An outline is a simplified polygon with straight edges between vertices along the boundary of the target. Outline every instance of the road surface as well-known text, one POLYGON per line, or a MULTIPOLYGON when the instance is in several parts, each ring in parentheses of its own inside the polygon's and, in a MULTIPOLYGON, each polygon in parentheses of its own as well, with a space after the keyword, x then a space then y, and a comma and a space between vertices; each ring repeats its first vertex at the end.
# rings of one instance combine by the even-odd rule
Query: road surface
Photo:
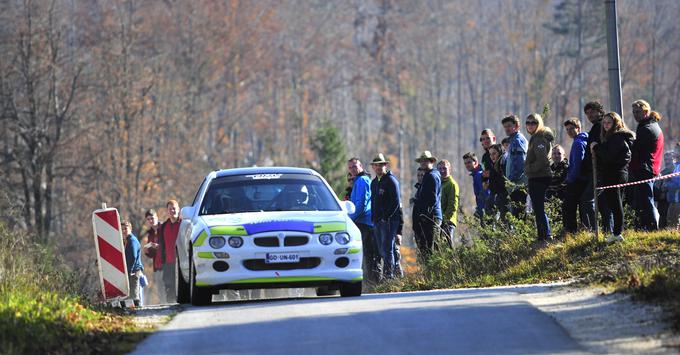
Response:
POLYGON ((526 354, 583 353, 584 349, 575 341, 550 317, 529 304, 512 288, 493 288, 489 289, 469 289, 387 294, 369 294, 356 298, 322 297, 250 301, 222 302, 206 307, 188 307, 169 323, 138 346, 134 353, 142 355, 157 354, 377 354, 526 354))

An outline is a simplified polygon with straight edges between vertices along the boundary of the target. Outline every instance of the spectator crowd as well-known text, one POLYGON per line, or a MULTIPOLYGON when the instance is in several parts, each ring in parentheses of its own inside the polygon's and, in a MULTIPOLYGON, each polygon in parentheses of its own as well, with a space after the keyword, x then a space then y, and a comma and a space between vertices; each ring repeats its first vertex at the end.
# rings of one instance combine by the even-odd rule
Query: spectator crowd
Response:
MULTIPOLYGON (((674 142, 671 154, 664 155, 664 136, 658 123, 662 118, 644 99, 632 102, 632 110, 637 126, 634 132, 628 128, 619 114, 606 111, 598 101, 587 102, 583 113, 592 126, 588 132, 577 117, 567 119, 562 123, 572 143, 568 153, 557 143, 552 129, 546 126, 542 116, 537 113, 529 114, 524 120, 526 136, 522 131, 520 117, 512 115, 502 118, 500 123, 506 136, 499 142, 492 129, 483 129, 479 139, 483 152, 480 160, 474 152, 465 153, 461 159, 470 175, 475 198, 474 215, 483 223, 494 221, 509 223, 508 215, 522 220, 532 213, 535 221, 537 247, 545 246, 555 239, 583 230, 595 231, 598 226, 606 233, 605 242, 623 241, 624 205, 635 211, 633 224, 636 230, 651 231, 668 227, 678 229, 680 208, 680 176, 661 179, 654 178, 680 171, 680 142, 674 142), (558 204, 564 232, 557 236, 553 232, 545 203, 551 199, 558 204), (618 186, 629 182, 635 182, 629 186, 618 186)), ((389 170, 390 164, 384 153, 378 153, 370 163, 375 176, 372 180, 358 157, 348 160, 348 187, 344 198, 354 203, 356 211, 350 215, 361 231, 364 247, 365 279, 375 282, 402 276, 399 247, 401 243, 404 222, 398 178, 389 170)), ((456 235, 460 188, 452 176, 452 163, 445 159, 439 160, 427 149, 414 161, 418 163, 415 193, 409 200, 413 233, 420 261, 427 261, 436 247, 455 247, 461 240, 456 235)))

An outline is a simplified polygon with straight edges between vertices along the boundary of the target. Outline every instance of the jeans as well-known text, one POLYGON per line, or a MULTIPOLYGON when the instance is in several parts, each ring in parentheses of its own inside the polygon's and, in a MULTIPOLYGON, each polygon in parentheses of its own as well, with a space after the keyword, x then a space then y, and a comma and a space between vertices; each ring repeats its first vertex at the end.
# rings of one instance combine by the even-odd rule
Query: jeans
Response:
POLYGON ((586 228, 593 230, 594 226, 595 213, 594 208, 594 202, 592 198, 592 190, 590 193, 586 193, 586 189, 589 185, 587 181, 583 180, 577 180, 567 184, 565 200, 563 206, 563 222, 566 233, 575 233, 578 231, 576 214, 578 208, 580 216, 581 224, 586 228))
POLYGON ((395 243, 397 232, 400 222, 399 218, 393 218, 386 221, 378 221, 375 225, 375 230, 374 228, 379 254, 383 260, 383 277, 389 279, 394 278, 395 261, 394 256, 395 243))
POLYGON ((535 216, 539 239, 549 239, 551 236, 551 231, 548 217, 545 211, 545 202, 546 192, 550 184, 551 178, 549 177, 541 177, 537 178, 530 178, 528 182, 529 195, 530 195, 532 207, 535 216))
POLYGON ((401 259, 401 255, 400 250, 402 236, 398 235, 396 240, 395 243, 394 255, 395 261, 395 270, 394 272, 397 277, 402 277, 404 276, 404 272, 402 267, 400 263, 401 259))
MULTIPOLYGON (((639 229, 649 230, 649 231, 658 229, 659 214, 654 200, 653 189, 653 182, 640 184, 635 186, 634 193, 634 201, 639 221, 636 225, 639 229)), ((637 180, 642 180, 652 178, 652 174, 647 173, 640 176, 637 180)))
POLYGON ((173 263, 169 263, 163 264, 163 282, 165 291, 166 301, 168 303, 176 303, 175 281, 175 269, 176 265, 173 261, 173 263))
POLYGON ((380 256, 378 252, 378 248, 374 234, 373 228, 371 226, 361 223, 356 223, 361 233, 363 249, 363 262, 364 278, 373 282, 378 281, 381 273, 380 268, 380 256))

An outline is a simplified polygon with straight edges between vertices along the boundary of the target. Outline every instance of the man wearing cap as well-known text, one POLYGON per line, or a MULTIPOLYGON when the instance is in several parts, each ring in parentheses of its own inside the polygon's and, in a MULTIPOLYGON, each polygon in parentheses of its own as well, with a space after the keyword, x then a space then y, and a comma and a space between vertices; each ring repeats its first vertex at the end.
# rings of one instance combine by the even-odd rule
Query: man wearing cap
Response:
POLYGON ((375 235, 379 254, 383 261, 383 278, 388 279, 394 278, 395 261, 394 256, 395 243, 396 237, 401 220, 400 189, 398 180, 388 169, 389 162, 381 152, 371 162, 372 169, 377 174, 371 183, 371 209, 375 235))
POLYGON ((381 272, 378 267, 380 258, 374 238, 371 208, 371 184, 370 175, 365 171, 361 162, 358 158, 352 158, 348 160, 348 170, 354 180, 352 190, 349 199, 356 207, 355 212, 349 215, 361 232, 364 255, 364 272, 366 280, 377 281, 381 272))
POLYGON ((434 246, 434 242, 438 239, 442 220, 441 197, 441 176, 438 170, 432 168, 437 160, 430 151, 424 151, 416 160, 425 171, 422 184, 417 193, 414 208, 414 216, 417 220, 419 231, 416 235, 416 241, 421 254, 424 260, 430 256, 434 246))

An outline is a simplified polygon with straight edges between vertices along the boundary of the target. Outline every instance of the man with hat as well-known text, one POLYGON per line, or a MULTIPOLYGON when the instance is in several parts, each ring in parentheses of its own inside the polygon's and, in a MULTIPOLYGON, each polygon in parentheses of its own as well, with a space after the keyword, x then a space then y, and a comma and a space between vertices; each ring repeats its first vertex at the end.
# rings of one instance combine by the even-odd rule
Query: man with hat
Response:
POLYGON ((384 154, 380 153, 371 162, 372 169, 376 173, 376 177, 371 181, 371 203, 372 219, 374 226, 374 233, 376 240, 379 254, 383 261, 383 279, 394 279, 395 264, 394 253, 396 237, 401 220, 400 190, 398 181, 388 168, 389 161, 385 158, 384 154))
POLYGON ((442 220, 441 199, 441 176, 438 170, 433 168, 437 158, 433 156, 431 152, 426 150, 415 160, 425 172, 422 183, 416 194, 416 198, 413 216, 417 218, 418 230, 416 234, 416 241, 422 257, 425 261, 431 254, 434 246, 434 242, 438 239, 442 220))

